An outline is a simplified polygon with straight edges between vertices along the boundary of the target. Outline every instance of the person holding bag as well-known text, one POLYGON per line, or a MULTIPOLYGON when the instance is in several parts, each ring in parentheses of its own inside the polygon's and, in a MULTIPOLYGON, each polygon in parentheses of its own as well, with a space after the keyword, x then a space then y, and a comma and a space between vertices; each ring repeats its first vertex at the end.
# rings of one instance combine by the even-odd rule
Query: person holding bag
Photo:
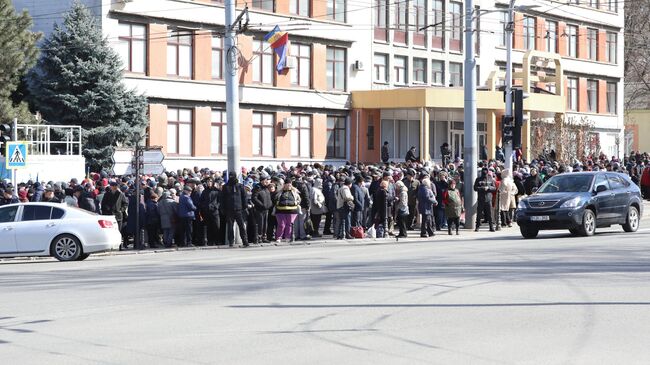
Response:
POLYGON ((293 187, 293 179, 288 177, 284 182, 282 190, 279 194, 277 204, 276 203, 275 215, 277 220, 276 241, 287 240, 291 240, 293 233, 293 224, 296 220, 298 214, 300 210, 300 194, 297 189, 293 187))
POLYGON ((396 191, 397 195, 396 208, 397 220, 399 231, 397 238, 407 238, 407 222, 409 215, 408 198, 408 194, 407 189, 404 183, 400 180, 398 180, 395 185, 396 185, 396 191))

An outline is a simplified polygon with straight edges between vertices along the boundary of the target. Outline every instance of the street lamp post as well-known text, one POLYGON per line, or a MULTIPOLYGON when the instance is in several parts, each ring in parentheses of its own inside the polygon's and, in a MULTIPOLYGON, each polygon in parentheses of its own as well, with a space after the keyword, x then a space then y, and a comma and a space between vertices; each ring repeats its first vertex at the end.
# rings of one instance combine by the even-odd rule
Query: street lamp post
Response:
MULTIPOLYGON (((506 37, 506 44, 507 48, 506 57, 505 96, 505 117, 509 118, 513 117, 512 84, 512 51, 513 43, 514 21, 514 6, 515 0, 510 0, 508 11, 507 23, 505 27, 506 37)), ((506 167, 512 172, 513 162, 512 154, 514 149, 513 142, 503 143, 504 154, 507 160, 506 163, 506 167)))
POLYGON ((464 192, 465 228, 473 230, 475 221, 477 194, 472 187, 477 176, 477 162, 478 158, 477 141, 477 120, 476 97, 476 81, 473 34, 473 13, 474 11, 473 0, 466 0, 465 3, 465 50, 464 73, 464 141, 464 192))

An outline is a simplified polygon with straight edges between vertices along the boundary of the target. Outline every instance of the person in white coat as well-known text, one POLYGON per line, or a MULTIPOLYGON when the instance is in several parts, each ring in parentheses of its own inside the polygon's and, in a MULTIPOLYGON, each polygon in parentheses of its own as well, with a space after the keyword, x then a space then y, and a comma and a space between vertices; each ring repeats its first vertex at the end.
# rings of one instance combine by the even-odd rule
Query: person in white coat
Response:
POLYGON ((319 231, 322 215, 328 212, 327 208, 325 204, 325 198, 322 189, 323 181, 319 178, 315 178, 313 186, 311 190, 311 199, 312 203, 310 213, 310 217, 313 226, 314 232, 312 235, 314 237, 321 237, 319 231))
POLYGON ((512 227, 512 212, 516 206, 515 205, 515 197, 518 191, 509 169, 504 169, 501 173, 501 182, 498 189, 499 199, 499 206, 501 222, 502 226, 512 227))

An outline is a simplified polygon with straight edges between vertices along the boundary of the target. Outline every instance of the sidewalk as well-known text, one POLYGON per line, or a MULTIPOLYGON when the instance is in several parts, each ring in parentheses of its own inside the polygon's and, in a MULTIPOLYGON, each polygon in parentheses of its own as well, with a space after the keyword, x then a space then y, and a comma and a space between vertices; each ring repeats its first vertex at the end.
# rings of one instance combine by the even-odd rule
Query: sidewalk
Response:
MULTIPOLYGON (((513 224, 510 228, 506 227, 494 232, 489 232, 487 225, 481 227, 479 233, 473 230, 461 229, 459 235, 448 235, 447 230, 437 231, 435 237, 427 238, 421 238, 418 230, 409 231, 409 237, 397 239, 394 237, 370 239, 370 238, 345 240, 338 240, 331 238, 315 238, 308 241, 298 241, 290 243, 277 243, 251 244, 249 248, 244 248, 241 245, 232 247, 227 245, 213 246, 198 246, 186 248, 168 248, 120 251, 109 251, 100 253, 92 254, 92 257, 113 256, 144 254, 150 254, 183 251, 217 250, 230 249, 240 249, 244 250, 257 248, 270 247, 287 247, 296 246, 329 245, 335 246, 340 245, 373 245, 397 243, 408 243, 446 241, 462 241, 467 239, 484 238, 520 237, 520 233, 517 225, 513 224)), ((21 261, 32 261, 52 259, 51 257, 19 257, 15 258, 10 258, 0 259, 0 262, 21 261)), ((644 201, 644 215, 641 221, 650 228, 650 201, 644 201)))

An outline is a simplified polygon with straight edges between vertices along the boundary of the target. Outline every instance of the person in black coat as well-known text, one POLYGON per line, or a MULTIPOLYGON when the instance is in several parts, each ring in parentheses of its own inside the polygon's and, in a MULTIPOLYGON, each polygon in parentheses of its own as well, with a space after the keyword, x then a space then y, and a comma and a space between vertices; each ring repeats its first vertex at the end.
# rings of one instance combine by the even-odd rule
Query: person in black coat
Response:
POLYGON ((148 238, 148 242, 149 248, 158 248, 161 246, 160 233, 160 216, 158 210, 158 197, 155 193, 151 193, 146 203, 146 210, 145 217, 146 227, 148 238))
POLYGON ((410 162, 416 162, 420 159, 416 156, 416 148, 413 146, 411 146, 406 155, 405 160, 407 163, 410 162))
POLYGON ((448 143, 444 142, 440 147, 442 162, 442 166, 445 167, 451 162, 451 158, 452 152, 448 143))
POLYGON ((205 188, 200 197, 199 210, 207 231, 207 245, 210 246, 215 245, 220 241, 219 236, 220 222, 220 203, 219 199, 220 195, 220 191, 215 187, 214 180, 211 176, 205 179, 205 188))
POLYGON ((254 187, 252 197, 252 202, 254 207, 252 213, 257 225, 257 236, 258 242, 268 243, 266 236, 268 220, 268 214, 273 205, 271 198, 271 194, 268 189, 268 179, 263 179, 260 184, 254 187))
POLYGON ((365 208, 365 192, 363 191, 364 179, 360 174, 355 177, 355 182, 351 189, 351 192, 354 199, 354 207, 352 213, 352 227, 361 227, 365 226, 364 221, 363 213, 365 208))
POLYGON ((125 195, 119 189, 117 182, 110 182, 110 190, 104 193, 100 206, 102 215, 113 215, 117 222, 118 228, 121 232, 124 222, 124 218, 128 205, 128 201, 125 195))
POLYGON ((534 191, 532 191, 536 188, 538 188, 542 185, 542 181, 540 177, 536 168, 531 168, 530 175, 525 179, 524 184, 524 188, 526 195, 532 195, 534 191))
POLYGON ((496 190, 496 183, 488 174, 488 168, 483 167, 480 176, 476 178, 473 188, 478 194, 476 224, 475 231, 478 231, 480 226, 482 215, 488 221, 490 232, 495 232, 492 217, 492 202, 493 194, 496 190))
POLYGON ((387 189, 388 189, 388 181, 382 181, 378 190, 374 193, 373 198, 372 215, 375 226, 377 233, 377 238, 382 238, 386 235, 388 227, 388 200, 389 198, 387 189))
POLYGON ((325 215, 325 221, 323 235, 333 235, 332 228, 333 214, 336 210, 336 193, 337 187, 333 180, 332 176, 326 176, 323 182, 323 194, 325 198, 325 205, 327 209, 327 213, 325 215))
POLYGON ((223 199, 222 204, 224 212, 227 212, 228 236, 229 245, 232 247, 235 241, 233 224, 236 223, 239 229, 239 234, 243 243, 244 247, 248 247, 247 233, 244 221, 245 210, 247 206, 247 201, 245 189, 238 181, 236 172, 230 171, 228 177, 228 182, 223 186, 222 193, 223 199))

